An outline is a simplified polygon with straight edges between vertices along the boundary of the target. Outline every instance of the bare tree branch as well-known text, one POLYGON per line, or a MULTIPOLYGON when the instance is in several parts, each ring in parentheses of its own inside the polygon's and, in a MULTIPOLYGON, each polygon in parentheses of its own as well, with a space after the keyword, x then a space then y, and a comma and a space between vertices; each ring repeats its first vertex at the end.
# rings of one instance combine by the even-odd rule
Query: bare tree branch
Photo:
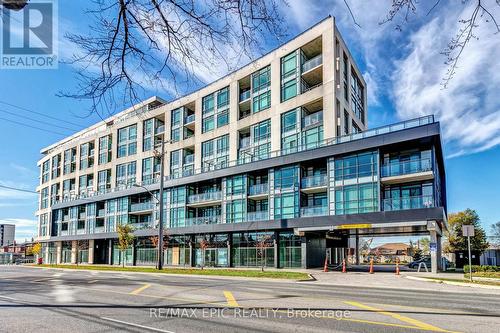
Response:
POLYGON ((354 24, 360 28, 361 28, 361 27, 356 20, 352 11, 349 4, 348 4, 347 0, 344 0, 344 4, 345 4, 349 12, 354 24))

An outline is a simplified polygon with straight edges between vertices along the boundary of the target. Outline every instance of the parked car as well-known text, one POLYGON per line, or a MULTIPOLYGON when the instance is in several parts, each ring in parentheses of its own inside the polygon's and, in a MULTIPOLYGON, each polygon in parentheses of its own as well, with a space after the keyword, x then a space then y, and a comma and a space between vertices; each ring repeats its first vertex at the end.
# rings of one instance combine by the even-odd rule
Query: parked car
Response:
POLYGON ((414 268, 414 269, 418 268, 419 264, 423 262, 428 267, 426 268, 430 268, 431 264, 431 260, 430 257, 424 257, 426 258, 422 258, 422 259, 410 262, 408 265, 409 268, 414 268))

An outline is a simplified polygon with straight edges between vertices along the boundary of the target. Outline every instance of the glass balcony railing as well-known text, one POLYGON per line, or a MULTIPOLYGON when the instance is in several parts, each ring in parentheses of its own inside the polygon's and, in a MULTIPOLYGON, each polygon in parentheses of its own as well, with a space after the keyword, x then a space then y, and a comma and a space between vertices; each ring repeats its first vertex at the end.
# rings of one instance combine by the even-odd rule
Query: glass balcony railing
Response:
POLYGON ((434 199, 432 195, 427 195, 425 196, 415 196, 405 197, 391 198, 383 199, 383 211, 391 211, 411 209, 428 208, 434 207, 434 199))
POLYGON ((302 207, 301 210, 301 216, 307 217, 314 216, 323 216, 328 215, 328 206, 311 206, 309 207, 302 207))
POLYGON ((387 177, 403 175, 422 172, 431 171, 432 169, 432 164, 431 159, 420 159, 418 160, 404 161, 402 162, 390 163, 382 166, 382 177, 387 177))
POLYGON ((306 61, 302 66, 302 71, 303 73, 308 71, 322 64, 322 54, 320 54, 306 61))
POLYGON ((163 125, 161 125, 156 128, 155 129, 155 133, 156 135, 161 134, 163 134, 165 129, 165 126, 163 125))
POLYGON ((240 141, 240 148, 245 148, 250 146, 251 140, 250 142, 250 137, 244 137, 246 138, 241 138, 240 141))
POLYGON ((266 183, 262 183, 264 184, 259 184, 251 185, 249 186, 249 190, 248 195, 253 196, 251 195, 268 194, 268 184, 266 183))
POLYGON ((210 192, 197 194, 191 195, 188 198, 188 203, 196 203, 210 201, 214 201, 221 200, 222 195, 220 191, 216 191, 218 192, 210 192))
POLYGON ((184 164, 193 164, 194 162, 194 154, 190 154, 192 155, 186 155, 184 158, 184 164))
POLYGON ((192 123, 195 121, 195 114, 191 114, 191 115, 186 116, 184 120, 184 125, 192 123))
POLYGON ((247 220, 248 222, 257 221, 264 221, 269 219, 269 216, 268 211, 256 211, 252 212, 248 212, 247 215, 247 220))
POLYGON ((187 226, 196 225, 213 224, 217 224, 221 223, 221 217, 218 215, 214 216, 198 217, 189 218, 186 218, 185 222, 187 226))
POLYGON ((302 178, 301 183, 301 187, 304 188, 311 188, 325 186, 327 185, 327 177, 326 173, 321 175, 311 176, 302 178))
POLYGON ((105 215, 105 209, 99 209, 97 212, 97 217, 104 217, 105 215))
POLYGON ((247 100, 250 99, 251 93, 251 91, 249 90, 245 91, 244 91, 240 93, 240 100, 238 101, 242 102, 247 100))
POLYGON ((80 212, 79 215, 80 220, 81 219, 85 219, 86 217, 86 212, 80 212))
POLYGON ((151 221, 147 222, 130 223, 130 225, 135 229, 133 230, 150 229, 154 228, 151 221))
POLYGON ((308 127, 323 123, 323 113, 322 111, 318 111, 318 112, 308 115, 303 118, 303 127, 308 127))
POLYGON ((132 212, 145 211, 152 210, 154 206, 152 202, 144 202, 140 203, 134 203, 130 205, 130 210, 128 211, 132 212))

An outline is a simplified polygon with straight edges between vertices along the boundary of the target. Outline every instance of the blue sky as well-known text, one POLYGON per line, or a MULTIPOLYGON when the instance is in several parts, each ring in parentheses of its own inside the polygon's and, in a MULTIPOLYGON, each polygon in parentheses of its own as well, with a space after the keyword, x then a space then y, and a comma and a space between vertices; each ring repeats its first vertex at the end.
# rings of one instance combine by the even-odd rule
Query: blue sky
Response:
MULTIPOLYGON (((336 17, 338 27, 360 67, 368 84, 369 110, 369 128, 428 114, 435 114, 442 125, 446 159, 449 212, 458 211, 469 207, 477 210, 487 231, 492 223, 500 220, 498 205, 500 201, 500 95, 497 90, 500 85, 500 37, 488 23, 481 21, 478 30, 479 40, 474 40, 462 55, 456 77, 447 89, 441 89, 440 82, 446 70, 445 59, 440 53, 459 28, 458 20, 471 12, 472 8, 457 1, 442 1, 429 16, 424 3, 400 32, 393 27, 402 20, 380 25, 389 9, 390 1, 378 1, 376 6, 370 1, 348 1, 361 28, 354 25, 343 1, 311 1, 289 0, 289 7, 282 10, 291 37, 330 14, 336 17)), ((72 131, 52 125, 78 129, 84 128, 98 121, 98 116, 84 117, 90 108, 88 102, 56 97, 57 92, 77 86, 72 66, 61 64, 57 70, 0 70, 0 117, 68 134, 72 131), (40 117, 2 103, 3 101, 80 125, 76 126, 40 117), (27 116, 49 122, 52 126, 29 120, 27 116)), ((30 189, 37 187, 39 173, 36 165, 40 149, 62 138, 60 135, 23 127, 0 119, 0 184, 30 189)), ((36 195, 0 189, 0 223, 15 223, 17 227, 17 238, 20 242, 36 233, 35 213, 37 202, 36 195)), ((82 2, 70 1, 59 7, 59 54, 61 58, 70 56, 74 47, 64 40, 64 32, 86 31, 88 19, 83 12, 82 2)), ((203 77, 206 82, 227 72, 227 68, 221 66, 203 77)), ((145 92, 144 98, 156 94, 167 99, 172 97, 169 92, 152 89, 145 92)), ((268 50, 278 43, 267 38, 268 50)))

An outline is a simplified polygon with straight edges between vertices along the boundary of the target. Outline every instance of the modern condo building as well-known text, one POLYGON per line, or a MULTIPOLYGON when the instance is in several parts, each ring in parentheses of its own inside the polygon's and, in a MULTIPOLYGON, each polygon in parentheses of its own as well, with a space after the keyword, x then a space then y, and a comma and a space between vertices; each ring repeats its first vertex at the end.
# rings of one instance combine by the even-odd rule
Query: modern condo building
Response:
POLYGON ((336 27, 333 18, 329 17, 263 57, 187 96, 168 102, 154 97, 42 150, 40 173, 39 239, 43 244, 43 261, 51 263, 81 262, 118 264, 123 260, 130 265, 154 265, 156 260, 155 242, 160 206, 163 207, 166 232, 165 265, 248 267, 264 265, 274 267, 312 267, 322 265, 327 254, 332 262, 339 261, 354 247, 359 236, 374 235, 430 234, 438 248, 433 257, 436 268, 439 262, 440 232, 446 225, 445 175, 441 148, 439 124, 430 116, 375 129, 367 130, 366 84, 336 27), (129 223, 135 228, 135 245, 122 257, 117 247, 116 225, 129 223), (162 206, 158 201, 160 162, 154 152, 163 139, 165 143, 164 167, 165 187, 162 206))

